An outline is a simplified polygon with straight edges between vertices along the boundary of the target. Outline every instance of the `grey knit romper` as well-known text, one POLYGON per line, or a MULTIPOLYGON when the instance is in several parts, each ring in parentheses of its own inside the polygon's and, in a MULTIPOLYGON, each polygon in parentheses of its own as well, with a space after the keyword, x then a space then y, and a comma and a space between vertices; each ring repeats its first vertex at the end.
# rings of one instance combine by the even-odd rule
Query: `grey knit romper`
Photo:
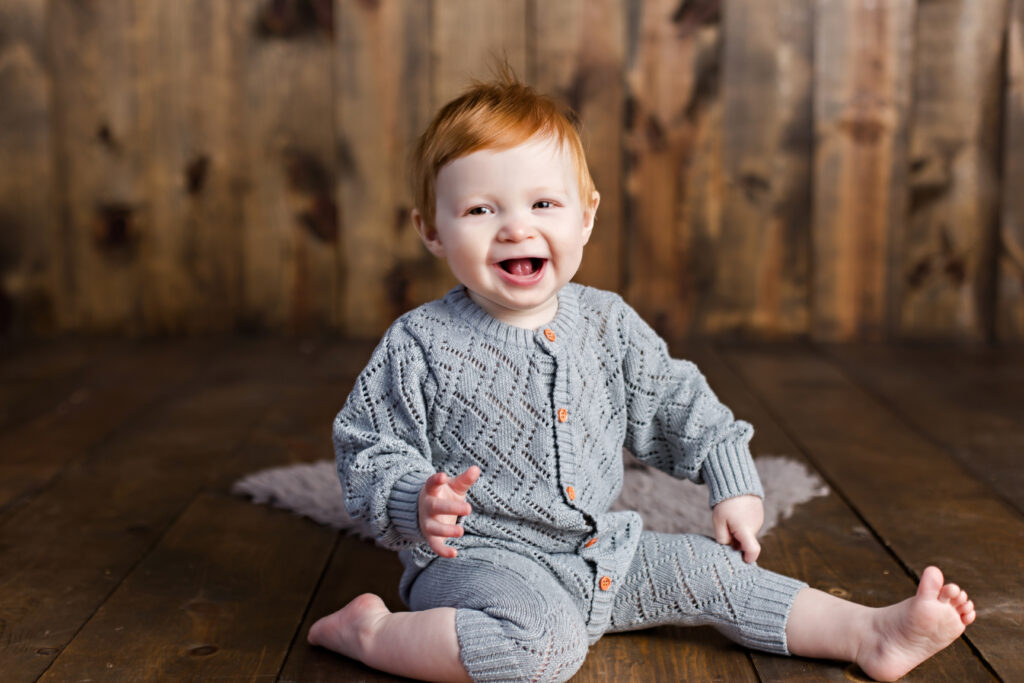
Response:
POLYGON ((563 681, 581 667, 587 648, 605 633, 668 624, 710 624, 738 642, 765 651, 786 654, 785 623, 794 598, 806 584, 743 562, 740 553, 702 536, 646 533, 636 512, 608 512, 622 486, 622 447, 653 467, 709 486, 709 505, 743 494, 763 495, 747 445, 754 430, 721 405, 694 364, 670 358, 664 341, 616 294, 572 284, 560 290, 557 317, 542 329, 528 330, 504 324, 480 309, 461 287, 400 317, 384 335, 334 423, 334 443, 346 507, 386 547, 398 550, 405 567, 399 592, 412 610, 454 606, 461 658, 474 681, 563 681), (417 498, 425 480, 438 470, 453 475, 478 464, 483 474, 467 495, 474 512, 461 520, 466 534, 448 542, 460 551, 456 559, 438 558, 418 529, 417 498))

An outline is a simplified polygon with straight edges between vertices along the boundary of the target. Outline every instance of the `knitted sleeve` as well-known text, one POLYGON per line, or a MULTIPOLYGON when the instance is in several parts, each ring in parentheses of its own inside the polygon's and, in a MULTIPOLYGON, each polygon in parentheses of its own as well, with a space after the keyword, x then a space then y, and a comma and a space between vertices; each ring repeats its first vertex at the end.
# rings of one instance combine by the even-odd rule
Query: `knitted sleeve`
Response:
POLYGON ((703 375, 692 362, 670 358, 665 342, 627 305, 622 317, 623 369, 627 409, 627 432, 624 446, 640 460, 677 477, 708 485, 711 507, 725 499, 745 494, 764 495, 749 449, 754 430, 749 423, 735 419, 732 412, 717 399, 703 375))
POLYGON ((419 491, 433 471, 427 428, 428 411, 437 386, 418 341, 402 330, 400 322, 394 325, 375 350, 333 424, 333 441, 345 505, 351 517, 366 526, 383 546, 397 550, 425 542, 418 525, 417 503, 419 491))

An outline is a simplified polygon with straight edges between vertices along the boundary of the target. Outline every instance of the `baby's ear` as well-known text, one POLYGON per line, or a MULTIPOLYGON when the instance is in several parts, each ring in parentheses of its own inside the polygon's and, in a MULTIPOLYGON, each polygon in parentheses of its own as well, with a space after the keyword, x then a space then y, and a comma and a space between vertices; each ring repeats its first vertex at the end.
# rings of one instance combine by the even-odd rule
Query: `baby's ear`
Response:
POLYGON ((426 247, 432 254, 439 258, 445 258, 444 248, 440 240, 435 226, 427 224, 421 212, 417 209, 413 209, 411 215, 414 226, 426 247))
POLYGON ((584 207, 584 243, 588 242, 593 230, 596 213, 600 200, 600 195, 596 190, 592 194, 590 204, 584 207))

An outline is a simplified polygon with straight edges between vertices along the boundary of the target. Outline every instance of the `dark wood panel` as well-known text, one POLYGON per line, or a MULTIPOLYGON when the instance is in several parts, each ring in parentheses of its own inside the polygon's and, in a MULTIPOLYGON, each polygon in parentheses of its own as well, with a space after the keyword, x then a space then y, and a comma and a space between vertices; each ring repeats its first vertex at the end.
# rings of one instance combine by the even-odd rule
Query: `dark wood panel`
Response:
MULTIPOLYGON (((60 340, 29 346, 21 346, 0 352, 0 434, 52 411, 60 412, 87 399, 86 387, 95 382, 98 367, 117 354, 110 342, 60 340)), ((131 346, 125 342, 122 347, 131 346)))
POLYGON ((591 648, 587 659, 577 675, 572 679, 573 683, 602 683, 609 681, 757 681, 758 679, 746 650, 733 643, 709 627, 688 628, 672 627, 661 627, 642 631, 606 635, 591 648))
POLYGON ((59 313, 55 299, 59 260, 58 217, 55 170, 52 164, 54 100, 49 62, 45 4, 31 0, 10 0, 0 5, 0 24, 3 28, 0 38, 0 159, 4 160, 0 173, 0 336, 9 334, 23 336, 50 332, 58 326, 59 313))
POLYGON ((146 162, 148 140, 143 138, 138 115, 143 96, 139 57, 150 36, 135 3, 127 0, 88 4, 59 0, 48 5, 51 68, 54 94, 54 150, 61 215, 57 247, 61 328, 76 330, 134 332, 142 329, 141 296, 145 288, 142 246, 150 246, 153 207, 148 201, 146 162))
MULTIPOLYGON (((800 506, 792 517, 781 522, 762 539, 762 554, 757 563, 766 568, 807 582, 810 586, 848 600, 874 607, 892 604, 911 596, 916 589, 916 583, 841 498, 834 492, 800 506)), ((732 409, 737 417, 751 422, 755 430, 752 448, 755 456, 780 455, 796 459, 815 471, 802 450, 742 378, 733 371, 718 353, 700 347, 685 356, 698 364, 719 398, 732 409)), ((797 658, 786 658, 754 653, 753 658, 761 681, 837 681, 867 679, 854 664, 797 658)), ((903 679, 909 681, 990 681, 994 678, 962 639, 920 666, 903 679)))
POLYGON ((899 0, 882 3, 825 2, 816 4, 815 65, 815 144, 813 214, 813 257, 814 271, 811 331, 815 338, 829 340, 883 338, 893 325, 894 308, 890 298, 895 272, 891 264, 897 251, 892 240, 906 216, 906 163, 915 1, 899 0))
POLYGON ((1006 84, 1003 133, 1003 172, 1001 200, 1000 251, 997 267, 997 335, 1000 340, 1019 342, 1024 339, 1024 194, 1017 189, 1024 186, 1024 0, 1012 0, 1006 43, 1006 84))
POLYGON ((295 4, 243 3, 236 21, 247 30, 243 94, 243 158, 246 164, 246 182, 244 186, 243 304, 242 319, 246 325, 300 331, 338 326, 337 206, 334 193, 337 170, 337 140, 334 124, 334 25, 331 13, 332 3, 317 3, 300 15, 295 4))
POLYGON ((434 56, 433 85, 430 107, 434 112, 462 92, 473 79, 489 79, 498 60, 505 59, 521 79, 529 79, 527 31, 527 0, 451 0, 432 3, 430 52, 434 56))
POLYGON ((123 581, 39 680, 44 681, 94 680, 131 681, 250 679, 276 676, 334 542, 334 531, 290 514, 223 496, 204 494, 194 500, 156 546, 123 581))
POLYGON ((48 411, 18 427, 0 434, 0 511, 21 497, 45 487, 70 464, 89 457, 93 449, 124 423, 190 385, 213 360, 209 342, 193 341, 181 344, 118 345, 116 354, 104 354, 86 375, 79 377, 72 391, 48 411))
POLYGON ((719 9, 715 3, 679 3, 672 0, 657 0, 632 6, 626 55, 626 165, 623 169, 629 239, 625 242, 627 275, 624 296, 658 332, 677 339, 693 331, 698 304, 712 277, 708 251, 719 226, 721 169, 721 108, 718 93, 718 58, 721 37, 719 9))
POLYGON ((723 3, 723 52, 721 70, 723 187, 721 224, 715 235, 712 259, 714 263, 713 282, 707 296, 700 301, 702 331, 712 333, 796 334, 807 329, 809 315, 810 241, 810 184, 812 161, 811 55, 813 39, 813 19, 811 2, 746 0, 723 3))
MULTIPOLYGON (((132 58, 138 62, 137 141, 143 150, 145 193, 149 219, 142 232, 140 256, 145 274, 140 298, 144 329, 151 332, 233 331, 243 298, 242 256, 246 231, 242 191, 251 178, 253 159, 244 156, 243 141, 248 110, 244 95, 246 69, 257 62, 246 49, 258 23, 245 15, 246 3, 207 3, 202 0, 181 0, 174 2, 135 2, 136 30, 145 36, 132 58)), ((305 107, 318 93, 311 87, 296 106, 305 107)))
MULTIPOLYGON (((0 646, 0 669, 15 679, 29 678, 42 672, 90 616, 157 541, 200 487, 233 471, 243 475, 250 466, 244 438, 267 414, 269 407, 280 401, 288 384, 309 385, 309 370, 316 355, 277 342, 237 345, 225 348, 216 366, 206 373, 206 381, 134 418, 131 424, 66 468, 51 487, 9 513, 0 527, 0 619, 11 630, 0 646)), ((1 451, 5 460, 11 452, 1 451)))
POLYGON ((992 37, 1005 35, 1006 1, 941 0, 918 3, 914 40, 913 111, 910 123, 909 166, 910 213, 907 221, 896 225, 895 243, 899 254, 899 277, 894 280, 899 309, 899 333, 901 337, 983 339, 991 335, 994 297, 992 273, 997 229, 1003 63, 1003 43, 992 37))
POLYGON ((1020 620, 1024 590, 1024 517, 992 493, 949 456, 852 383, 834 365, 808 354, 806 349, 730 350, 727 357, 811 460, 907 568, 918 577, 928 564, 940 565, 949 579, 962 585, 974 600, 980 616, 965 636, 1004 681, 1024 678, 1024 662, 1016 651, 1024 636, 1024 625, 1020 620))
POLYGON ((341 313, 347 335, 368 338, 377 337, 397 316, 416 305, 440 296, 455 283, 444 264, 426 251, 411 223, 412 198, 408 184, 409 154, 434 113, 432 106, 432 61, 424 56, 430 53, 431 2, 404 1, 385 3, 343 2, 336 4, 338 35, 335 57, 337 91, 336 118, 341 159, 336 190, 339 206, 340 226, 338 252, 344 266, 340 286, 341 313))
POLYGON ((987 484, 1024 514, 1024 369, 1024 353, 1005 349, 975 350, 923 347, 917 348, 856 345, 827 347, 828 356, 838 360, 849 375, 876 395, 923 434, 932 439, 976 478, 987 484))

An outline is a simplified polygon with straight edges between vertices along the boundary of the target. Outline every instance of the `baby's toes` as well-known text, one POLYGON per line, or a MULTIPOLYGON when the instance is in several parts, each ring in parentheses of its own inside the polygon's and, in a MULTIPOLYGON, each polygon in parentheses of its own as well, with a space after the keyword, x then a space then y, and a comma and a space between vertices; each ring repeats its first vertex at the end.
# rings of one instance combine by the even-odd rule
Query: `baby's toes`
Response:
POLYGON ((960 588, 955 584, 945 584, 939 594, 939 600, 943 602, 953 602, 962 592, 960 588))
POLYGON ((959 613, 964 624, 968 625, 974 621, 976 617, 976 614, 973 601, 968 600, 966 603, 958 608, 959 613))
POLYGON ((959 608, 965 604, 968 600, 968 596, 966 592, 961 590, 959 594, 954 597, 950 600, 950 604, 954 607, 959 608))

